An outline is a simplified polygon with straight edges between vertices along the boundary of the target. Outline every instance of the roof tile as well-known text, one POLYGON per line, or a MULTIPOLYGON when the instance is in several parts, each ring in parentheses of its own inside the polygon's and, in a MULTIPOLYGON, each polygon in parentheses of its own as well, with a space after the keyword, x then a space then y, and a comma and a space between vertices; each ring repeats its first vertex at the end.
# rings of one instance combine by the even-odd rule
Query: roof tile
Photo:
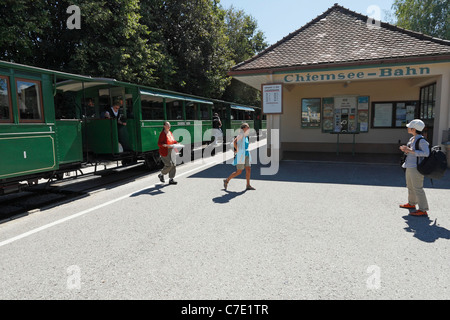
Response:
POLYGON ((385 23, 381 23, 378 27, 367 24, 368 17, 349 10, 336 4, 327 11, 303 27, 292 33, 254 57, 233 67, 231 71, 244 71, 262 69, 270 69, 335 63, 339 63, 396 58, 444 55, 450 55, 450 41, 434 38, 385 23))

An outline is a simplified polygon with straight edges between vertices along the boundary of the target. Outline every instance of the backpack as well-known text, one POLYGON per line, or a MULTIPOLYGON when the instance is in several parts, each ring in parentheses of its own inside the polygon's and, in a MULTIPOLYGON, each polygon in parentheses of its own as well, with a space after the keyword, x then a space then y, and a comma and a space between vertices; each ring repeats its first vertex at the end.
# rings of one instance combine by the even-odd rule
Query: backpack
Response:
POLYGON ((213 117, 213 128, 218 129, 220 128, 219 123, 220 120, 219 117, 213 117))
MULTIPOLYGON (((440 146, 430 147, 430 153, 428 157, 425 157, 419 164, 419 156, 417 159, 417 170, 423 175, 431 179, 439 179, 443 177, 447 168, 447 159, 445 154, 441 150, 440 146)), ((419 145, 419 141, 426 138, 422 137, 416 141, 415 146, 415 150, 420 150, 419 145)))

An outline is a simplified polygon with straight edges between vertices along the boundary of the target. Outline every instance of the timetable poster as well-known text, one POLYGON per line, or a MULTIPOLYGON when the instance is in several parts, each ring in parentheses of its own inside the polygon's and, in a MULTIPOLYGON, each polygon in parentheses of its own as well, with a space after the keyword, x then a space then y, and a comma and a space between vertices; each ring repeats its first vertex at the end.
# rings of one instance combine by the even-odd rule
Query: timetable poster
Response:
POLYGON ((283 84, 266 84, 262 86, 262 94, 263 110, 262 110, 264 114, 278 114, 282 113, 282 96, 283 84))
POLYGON ((358 97, 358 126, 359 132, 368 132, 369 124, 369 97, 367 96, 362 96, 358 97))
POLYGON ((330 97, 332 98, 323 98, 322 101, 322 112, 323 116, 322 127, 322 132, 326 133, 331 132, 333 132, 334 126, 334 98, 330 97))
POLYGON ((357 132, 357 121, 356 121, 358 102, 356 96, 339 96, 334 98, 335 118, 335 132, 343 132, 341 133, 350 132, 357 132))

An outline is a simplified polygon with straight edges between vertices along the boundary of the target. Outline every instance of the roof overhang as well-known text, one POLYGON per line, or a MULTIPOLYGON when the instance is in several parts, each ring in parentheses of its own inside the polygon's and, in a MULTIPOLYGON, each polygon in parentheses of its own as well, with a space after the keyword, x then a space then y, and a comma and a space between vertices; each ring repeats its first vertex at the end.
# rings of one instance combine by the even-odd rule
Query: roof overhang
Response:
MULTIPOLYGON (((283 77, 290 77, 287 79, 292 80, 292 74, 301 74, 310 75, 310 78, 317 74, 319 75, 325 73, 333 74, 345 71, 363 69, 390 68, 421 65, 445 63, 450 63, 450 55, 438 55, 440 56, 412 57, 373 60, 343 62, 322 64, 298 66, 285 66, 272 68, 245 70, 232 70, 228 72, 228 75, 261 91, 261 85, 268 83, 289 83, 294 84, 295 81, 283 81, 283 77)), ((355 78, 351 81, 364 80, 373 80, 376 78, 365 77, 355 78)), ((329 81, 346 81, 350 79, 342 79, 335 77, 329 81)))

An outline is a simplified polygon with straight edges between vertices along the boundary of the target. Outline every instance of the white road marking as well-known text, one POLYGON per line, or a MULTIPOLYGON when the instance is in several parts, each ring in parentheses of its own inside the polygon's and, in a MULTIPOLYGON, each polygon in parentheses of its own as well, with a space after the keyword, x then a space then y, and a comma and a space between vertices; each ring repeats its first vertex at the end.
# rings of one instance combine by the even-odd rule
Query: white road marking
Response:
MULTIPOLYGON (((101 204, 83 211, 74 214, 64 218, 57 220, 53 222, 31 230, 6 240, 0 242, 0 247, 1 247, 14 242, 55 226, 71 220, 84 215, 122 200, 127 198, 136 193, 140 192, 149 188, 148 186, 140 190, 134 191, 133 192, 115 199, 101 204)), ((179 177, 190 174, 192 172, 200 170, 204 167, 214 165, 222 162, 220 161, 211 161, 198 167, 183 173, 176 175, 179 177)), ((157 186, 155 184, 153 187, 157 186)))

